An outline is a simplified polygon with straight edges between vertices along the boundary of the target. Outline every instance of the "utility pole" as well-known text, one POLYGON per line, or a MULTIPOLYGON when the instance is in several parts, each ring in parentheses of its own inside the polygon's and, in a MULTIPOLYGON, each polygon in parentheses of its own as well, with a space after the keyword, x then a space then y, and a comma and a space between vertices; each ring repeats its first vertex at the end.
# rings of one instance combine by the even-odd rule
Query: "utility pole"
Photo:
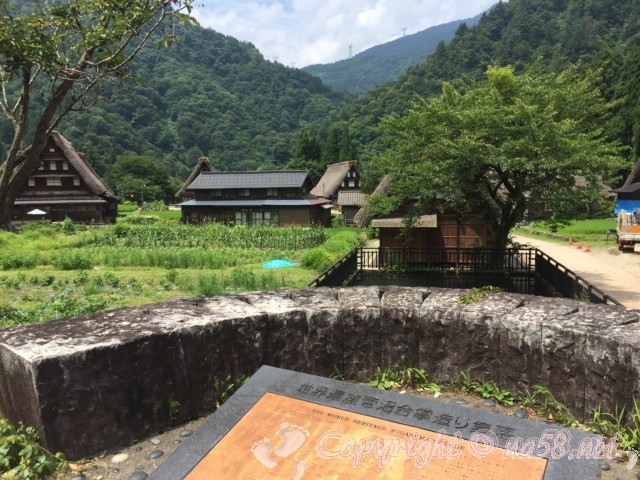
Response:
POLYGON ((348 50, 348 58, 350 59, 352 58, 353 46, 354 45, 349 45, 348 50))
POLYGON ((407 29, 405 26, 402 30, 402 36, 405 36, 406 35, 406 31, 407 29))

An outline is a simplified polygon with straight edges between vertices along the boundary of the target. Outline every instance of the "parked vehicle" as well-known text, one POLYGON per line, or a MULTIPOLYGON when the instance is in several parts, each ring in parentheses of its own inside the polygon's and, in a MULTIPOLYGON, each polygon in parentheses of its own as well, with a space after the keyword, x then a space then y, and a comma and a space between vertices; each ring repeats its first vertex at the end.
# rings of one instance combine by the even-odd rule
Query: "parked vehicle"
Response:
POLYGON ((622 251, 626 248, 635 249, 635 245, 640 243, 640 209, 636 209, 632 212, 628 212, 624 209, 619 211, 617 222, 616 237, 619 250, 622 251))

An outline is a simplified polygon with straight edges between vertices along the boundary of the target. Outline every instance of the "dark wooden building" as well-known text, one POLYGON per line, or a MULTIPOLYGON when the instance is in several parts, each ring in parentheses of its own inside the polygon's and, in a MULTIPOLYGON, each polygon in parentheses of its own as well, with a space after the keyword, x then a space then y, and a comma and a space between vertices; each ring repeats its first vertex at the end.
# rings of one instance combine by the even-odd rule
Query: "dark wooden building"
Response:
POLYGON ((365 203, 365 195, 360 189, 360 174, 357 161, 346 161, 339 163, 328 165, 324 174, 317 184, 310 192, 314 195, 328 199, 333 205, 335 210, 339 211, 342 217, 342 225, 354 225, 354 217, 357 212, 365 203))
MULTIPOLYGON (((380 247, 435 248, 470 248, 483 247, 487 245, 489 231, 485 220, 478 214, 462 214, 455 212, 439 212, 434 206, 416 219, 408 236, 404 234, 406 216, 413 202, 409 200, 396 211, 387 216, 371 218, 367 213, 366 206, 355 215, 355 223, 361 227, 370 226, 379 229, 380 247)), ((389 189, 389 177, 385 176, 371 196, 384 195, 389 189)))
POLYGON ((186 223, 217 222, 238 225, 330 225, 330 202, 311 194, 312 182, 307 171, 267 171, 263 172, 202 172, 185 190, 185 194, 194 198, 180 204, 182 211, 182 221, 186 223))
POLYGON ((10 218, 12 222, 17 223, 32 220, 41 220, 62 221, 67 217, 77 223, 103 223, 115 221, 118 211, 118 199, 113 192, 102 180, 82 155, 77 152, 70 143, 59 132, 53 132, 41 156, 40 169, 30 176, 18 195, 13 205, 10 218))

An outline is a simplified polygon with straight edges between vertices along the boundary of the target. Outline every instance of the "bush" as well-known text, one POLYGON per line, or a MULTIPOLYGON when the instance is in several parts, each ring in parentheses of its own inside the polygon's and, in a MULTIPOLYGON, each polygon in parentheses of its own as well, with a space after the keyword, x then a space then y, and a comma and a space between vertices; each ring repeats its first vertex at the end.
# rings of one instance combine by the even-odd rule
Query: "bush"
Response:
POLYGON ((88 252, 74 251, 67 250, 66 252, 55 254, 51 260, 51 264, 60 270, 86 270, 93 267, 93 261, 88 252))
POLYGON ((52 455, 39 445, 37 431, 32 427, 25 427, 21 422, 17 429, 4 418, 0 418, 0 472, 4 472, 2 479, 38 479, 47 477, 57 471, 61 471, 67 469, 67 464, 62 454, 52 455))
POLYGON ((303 266, 313 269, 317 271, 321 271, 325 270, 331 266, 334 262, 332 258, 327 251, 322 248, 316 248, 306 252, 302 255, 301 262, 303 266))
POLYGON ((62 232, 66 235, 72 235, 76 233, 76 228, 73 222, 69 217, 65 217, 64 221, 62 223, 62 232))
POLYGON ((35 255, 22 255, 13 253, 12 255, 6 254, 0 255, 0 269, 4 270, 17 269, 23 268, 28 269, 32 268, 38 264, 37 260, 35 255))

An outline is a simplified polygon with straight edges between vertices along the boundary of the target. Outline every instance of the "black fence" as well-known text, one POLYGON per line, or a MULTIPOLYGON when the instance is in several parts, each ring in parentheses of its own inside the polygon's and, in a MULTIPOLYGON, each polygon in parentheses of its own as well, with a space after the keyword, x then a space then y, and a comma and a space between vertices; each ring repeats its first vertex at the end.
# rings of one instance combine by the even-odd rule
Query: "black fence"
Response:
POLYGON ((572 271, 557 262, 552 258, 540 251, 536 249, 535 264, 535 272, 543 278, 557 290, 564 298, 572 298, 596 303, 622 305, 617 300, 606 294, 572 271))
POLYGON ((308 285, 312 287, 329 286, 346 286, 350 284, 355 276, 359 274, 362 270, 361 264, 359 262, 359 252, 363 249, 355 249, 342 258, 308 285))
POLYGON ((524 248, 499 250, 482 248, 474 249, 445 248, 439 249, 367 248, 357 248, 348 254, 314 280, 309 286, 385 285, 441 286, 447 288, 471 288, 491 284, 507 291, 549 296, 560 296, 598 303, 621 305, 616 300, 537 249, 533 248, 524 248))

